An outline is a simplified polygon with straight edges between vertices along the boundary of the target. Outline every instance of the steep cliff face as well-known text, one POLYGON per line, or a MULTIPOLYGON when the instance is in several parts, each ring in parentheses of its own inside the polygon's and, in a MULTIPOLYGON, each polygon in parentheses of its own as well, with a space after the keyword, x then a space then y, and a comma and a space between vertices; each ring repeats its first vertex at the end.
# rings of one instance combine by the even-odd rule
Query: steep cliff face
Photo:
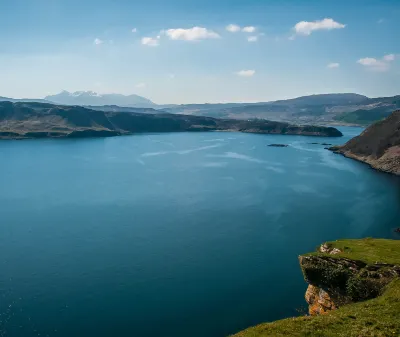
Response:
POLYGON ((387 118, 370 126, 359 136, 352 139, 342 146, 329 148, 334 152, 339 153, 347 157, 355 159, 366 163, 376 169, 386 172, 400 175, 400 110, 394 112, 387 118))
POLYGON ((309 285, 306 294, 310 315, 286 319, 274 322, 261 324, 238 333, 234 337, 262 337, 271 336, 275 337, 298 336, 323 337, 400 336, 400 240, 368 239, 360 240, 342 240, 324 244, 314 253, 303 255, 299 257, 301 267, 306 281, 309 285))
POLYGON ((400 266, 392 264, 376 262, 371 264, 359 260, 355 260, 340 256, 343 251, 337 248, 330 249, 329 244, 324 244, 319 249, 320 255, 299 256, 301 267, 306 281, 309 285, 305 295, 306 300, 309 305, 309 313, 312 315, 323 314, 347 304, 374 298, 381 294, 385 286, 391 282, 395 277, 400 276, 400 266))
POLYGON ((327 292, 322 288, 317 287, 310 284, 307 289, 305 296, 306 301, 309 305, 309 315, 315 315, 324 314, 330 311, 338 308, 337 304, 339 299, 334 298, 327 292))

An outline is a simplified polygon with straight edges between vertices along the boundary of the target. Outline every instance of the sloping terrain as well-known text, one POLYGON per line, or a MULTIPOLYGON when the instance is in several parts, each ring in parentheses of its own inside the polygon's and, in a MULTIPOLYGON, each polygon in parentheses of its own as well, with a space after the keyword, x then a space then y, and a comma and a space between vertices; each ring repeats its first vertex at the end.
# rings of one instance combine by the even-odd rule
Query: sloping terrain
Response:
MULTIPOLYGON (((238 333, 233 337, 282 337, 287 336, 334 337, 400 336, 400 241, 396 240, 370 239, 360 240, 341 240, 325 244, 320 247, 329 247, 328 251, 309 254, 300 257, 300 262, 306 281, 312 286, 325 290, 332 295, 341 290, 340 294, 350 296, 349 304, 344 304, 335 310, 327 311, 320 315, 290 318, 270 323, 261 324, 238 333)), ((319 298, 320 303, 325 304, 328 297, 319 298)))
POLYGON ((192 104, 188 105, 160 106, 163 110, 172 113, 179 113, 224 118, 246 119, 253 118, 262 118, 271 120, 284 121, 295 123, 324 123, 341 124, 368 125, 389 115, 395 110, 400 108, 400 96, 375 98, 370 98, 356 94, 321 94, 271 102, 227 104, 192 104))
POLYGON ((338 115, 334 117, 334 120, 349 123, 364 125, 368 125, 385 118, 389 116, 393 111, 400 108, 400 96, 396 96, 392 97, 385 97, 378 99, 368 99, 369 104, 362 106, 358 110, 345 112, 338 115))
POLYGON ((341 132, 334 128, 317 126, 296 126, 285 123, 262 120, 249 120, 217 119, 208 117, 180 115, 161 113, 155 114, 129 111, 100 111, 77 106, 66 106, 41 103, 11 102, 0 102, 0 138, 9 139, 56 137, 77 137, 112 136, 135 133, 148 132, 210 131, 235 131, 255 133, 290 134, 337 137, 342 136, 341 132))
POLYGON ((344 156, 358 160, 369 164, 374 168, 383 171, 400 175, 400 110, 398 110, 385 119, 370 126, 360 135, 352 139, 342 146, 332 147, 331 150, 337 153, 343 154, 344 156))
POLYGON ((277 101, 252 103, 226 103, 184 104, 178 105, 174 104, 158 105, 147 99, 138 95, 100 94, 90 91, 68 92, 64 91, 56 95, 48 96, 44 99, 15 99, 0 97, 0 101, 25 102, 43 102, 67 105, 81 105, 95 110, 110 111, 124 111, 148 113, 166 113, 192 115, 220 118, 243 119, 253 119, 257 118, 301 124, 320 124, 367 125, 384 118, 400 107, 400 96, 371 98, 362 95, 350 93, 326 94, 312 95, 277 101))

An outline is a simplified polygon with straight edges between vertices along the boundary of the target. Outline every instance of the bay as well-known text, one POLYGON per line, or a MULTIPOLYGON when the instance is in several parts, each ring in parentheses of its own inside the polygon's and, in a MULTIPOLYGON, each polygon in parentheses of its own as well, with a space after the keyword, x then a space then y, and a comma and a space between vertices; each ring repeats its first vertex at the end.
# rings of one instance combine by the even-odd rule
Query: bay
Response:
POLYGON ((225 336, 257 323, 298 315, 298 309, 305 308, 304 295, 306 288, 298 263, 298 255, 314 250, 321 243, 330 240, 367 237, 398 238, 393 230, 400 215, 400 186, 398 178, 372 170, 368 166, 329 152, 320 143, 341 144, 361 132, 361 128, 342 127, 343 138, 333 138, 247 134, 222 132, 153 134, 98 139, 3 141, 0 146, 0 336, 60 336, 113 336, 214 337, 225 336), (287 148, 267 147, 275 143, 289 144, 287 148))

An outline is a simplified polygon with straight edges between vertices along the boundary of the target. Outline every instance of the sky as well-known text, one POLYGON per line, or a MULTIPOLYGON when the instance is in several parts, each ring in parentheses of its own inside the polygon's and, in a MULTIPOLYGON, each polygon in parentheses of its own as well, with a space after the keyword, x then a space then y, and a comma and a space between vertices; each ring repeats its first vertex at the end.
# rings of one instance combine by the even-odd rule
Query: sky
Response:
POLYGON ((261 102, 319 93, 354 92, 372 97, 400 95, 400 29, 398 25, 400 0, 323 0, 145 0, 0 0, 0 96, 19 98, 39 98, 65 90, 73 92, 87 90, 103 93, 137 94, 146 97, 159 104, 221 102, 261 102))

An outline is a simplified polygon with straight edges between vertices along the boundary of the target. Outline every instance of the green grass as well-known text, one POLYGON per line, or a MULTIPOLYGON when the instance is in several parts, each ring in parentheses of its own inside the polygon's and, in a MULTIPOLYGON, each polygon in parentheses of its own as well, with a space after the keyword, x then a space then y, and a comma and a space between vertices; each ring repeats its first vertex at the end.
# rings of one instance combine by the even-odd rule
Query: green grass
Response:
POLYGON ((262 324, 246 330, 234 335, 235 337, 292 336, 328 337, 333 336, 354 337, 377 336, 400 336, 400 280, 396 279, 387 288, 383 295, 375 299, 345 306, 337 310, 321 316, 291 318, 271 323, 262 324))
POLYGON ((376 262, 400 265, 400 240, 375 239, 369 238, 357 240, 340 240, 327 243, 331 247, 340 249, 343 252, 336 255, 323 254, 318 252, 306 254, 304 255, 328 255, 335 258, 349 258, 349 259, 362 261, 368 264, 373 264, 376 262))
MULTIPOLYGON (((278 337, 282 336, 327 337, 359 337, 374 336, 378 337, 389 336, 400 337, 400 278, 397 277, 387 286, 381 296, 367 301, 350 304, 324 315, 311 317, 307 316, 286 319, 270 323, 261 324, 238 333, 233 337, 258 337, 271 336, 278 337)), ((364 239, 360 240, 341 240, 328 243, 333 247, 341 249, 343 253, 328 256, 338 258, 343 257, 372 264, 376 262, 400 265, 400 241, 377 239, 364 239)), ((325 255, 320 253, 310 253, 314 255, 325 255)))

